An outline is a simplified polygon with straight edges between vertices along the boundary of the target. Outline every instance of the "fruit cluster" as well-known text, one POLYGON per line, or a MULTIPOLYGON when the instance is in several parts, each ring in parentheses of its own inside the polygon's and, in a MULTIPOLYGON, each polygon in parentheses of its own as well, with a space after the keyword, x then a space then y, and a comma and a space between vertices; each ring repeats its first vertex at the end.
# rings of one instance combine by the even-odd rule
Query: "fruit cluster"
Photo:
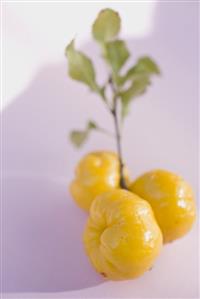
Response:
MULTIPOLYGON (((123 69, 131 55, 125 42, 118 37, 121 25, 121 20, 119 14, 111 9, 104 9, 98 15, 92 26, 92 33, 93 37, 100 47, 102 56, 109 72, 104 84, 102 85, 97 82, 95 69, 91 59, 82 52, 76 50, 74 40, 69 43, 65 52, 68 62, 68 72, 70 77, 87 85, 92 91, 98 95, 113 119, 117 149, 117 154, 106 151, 93 152, 87 155, 81 160, 76 168, 75 177, 70 186, 72 196, 79 206, 89 212, 89 217, 84 234, 84 242, 87 254, 96 270, 109 279, 118 280, 134 278, 141 275, 151 267, 161 250, 163 243, 170 242, 185 235, 192 227, 195 217, 195 205, 191 187, 179 176, 164 170, 154 170, 143 175, 131 183, 129 175, 122 156, 122 147, 121 143, 122 127, 125 117, 129 114, 131 101, 145 93, 150 84, 152 77, 160 74, 160 69, 153 59, 147 56, 140 57, 129 69, 123 69)), ((76 147, 80 147, 94 130, 108 134, 113 137, 113 134, 100 126, 96 122, 89 120, 84 130, 73 130, 70 135, 70 139, 76 147)))
POLYGON ((119 183, 119 159, 115 153, 104 151, 88 153, 77 165, 75 178, 70 185, 70 189, 72 196, 78 205, 90 213, 84 234, 84 244, 88 255, 93 265, 97 271, 106 277, 113 280, 118 280, 134 278, 141 275, 146 271, 150 269, 161 250, 163 242, 165 243, 170 242, 185 235, 192 227, 195 217, 195 206, 191 187, 179 176, 164 170, 156 170, 146 173, 131 183, 129 178, 127 169, 125 167, 125 174, 128 190, 121 189, 119 183))

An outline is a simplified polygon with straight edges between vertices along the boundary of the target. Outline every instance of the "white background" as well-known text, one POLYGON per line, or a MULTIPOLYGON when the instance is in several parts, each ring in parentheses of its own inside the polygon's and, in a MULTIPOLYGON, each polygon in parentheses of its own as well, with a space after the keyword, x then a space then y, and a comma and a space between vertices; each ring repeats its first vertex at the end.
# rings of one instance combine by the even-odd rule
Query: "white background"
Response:
POLYGON ((77 40, 77 46, 82 48, 93 60, 98 73, 98 82, 103 82, 105 73, 98 47, 90 39, 90 26, 100 8, 112 7, 119 11, 122 18, 122 34, 127 40, 132 56, 130 64, 134 62, 139 55, 149 54, 157 60, 162 70, 162 77, 154 80, 153 84, 148 93, 133 103, 131 113, 126 122, 124 130, 123 149, 125 158, 133 178, 145 171, 155 168, 164 168, 179 173, 189 181, 197 195, 197 150, 198 66, 198 28, 197 1, 120 2, 64 2, 33 2, 9 3, 4 1, 2 7, 3 55, 3 106, 1 107, 3 152, 4 194, 3 216, 5 242, 4 281, 5 290, 29 294, 11 296, 30 298, 57 297, 79 298, 85 297, 166 298, 196 298, 198 285, 197 276, 197 224, 188 236, 165 247, 153 270, 137 280, 117 283, 103 281, 92 269, 83 251, 81 240, 82 231, 87 216, 75 206, 67 192, 67 184, 73 176, 74 168, 79 158, 87 152, 95 149, 116 149, 113 141, 99 134, 93 135, 83 150, 77 151, 68 142, 67 136, 71 128, 82 128, 88 118, 92 118, 112 130, 112 122, 100 100, 84 86, 70 80, 67 76, 66 61, 63 54, 66 44, 75 36, 77 40), (34 294, 40 292, 67 291, 63 294, 34 294))

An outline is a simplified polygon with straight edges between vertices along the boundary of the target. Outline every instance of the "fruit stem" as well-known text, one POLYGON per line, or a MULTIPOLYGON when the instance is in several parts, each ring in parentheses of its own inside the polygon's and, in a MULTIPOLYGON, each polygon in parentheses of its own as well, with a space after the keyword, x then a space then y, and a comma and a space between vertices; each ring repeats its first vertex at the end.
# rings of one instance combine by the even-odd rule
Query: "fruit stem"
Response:
POLYGON ((111 77, 110 76, 109 82, 114 94, 113 97, 113 106, 111 110, 112 115, 113 115, 115 131, 116 139, 117 151, 119 159, 119 169, 120 179, 119 184, 122 189, 128 189, 126 183, 124 176, 124 166, 122 154, 121 137, 120 127, 119 124, 118 111, 117 107, 118 99, 117 91, 116 90, 111 77))

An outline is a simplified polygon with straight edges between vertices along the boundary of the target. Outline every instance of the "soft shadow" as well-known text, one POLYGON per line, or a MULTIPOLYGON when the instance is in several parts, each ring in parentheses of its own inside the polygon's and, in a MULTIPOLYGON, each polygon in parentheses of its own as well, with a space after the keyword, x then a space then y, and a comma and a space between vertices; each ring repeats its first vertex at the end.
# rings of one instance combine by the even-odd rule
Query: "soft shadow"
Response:
POLYGON ((4 265, 3 272, 3 292, 47 292, 77 290, 94 286, 104 281, 94 270, 83 249, 82 242, 82 234, 86 220, 86 213, 82 212, 72 201, 67 192, 69 179, 74 175, 74 168, 80 154, 68 142, 67 134, 71 128, 83 126, 87 115, 87 109, 85 104, 87 97, 91 109, 98 109, 93 98, 85 87, 71 81, 67 76, 66 60, 62 64, 45 66, 38 72, 30 84, 2 113, 3 166, 1 165, 4 176, 14 173, 14 178, 10 178, 3 181, 2 188, 4 193, 3 228, 4 247, 3 254, 4 265), (35 175, 53 178, 49 181, 30 178, 30 173, 35 175), (65 184, 55 180, 59 177, 65 177, 65 184), (83 110, 85 114, 82 121, 80 117, 83 110))
POLYGON ((87 215, 74 204, 67 193, 67 187, 64 181, 47 178, 27 176, 25 177, 19 175, 15 177, 8 177, 3 180, 3 196, 4 200, 3 213, 4 235, 3 249, 4 253, 3 270, 3 292, 50 292, 59 291, 76 290, 94 286, 104 281, 92 268, 84 251, 82 237, 87 215))
MULTIPOLYGON (((189 2, 175 5, 160 1, 155 14, 155 29, 151 36, 141 39, 128 40, 130 51, 133 55, 132 63, 141 55, 149 54, 157 60, 163 71, 163 79, 153 86, 142 100, 135 101, 131 114, 126 123, 125 128, 127 135, 124 139, 125 156, 129 158, 129 167, 133 170, 135 176, 148 169, 157 167, 166 168, 179 172, 197 188, 198 183, 197 176, 197 154, 198 88, 198 38, 197 29, 193 20, 197 20, 198 9, 189 2), (137 102, 137 109, 133 108, 137 102)), ((14 181, 9 182, 13 188, 6 188, 5 233, 5 270, 4 291, 27 292, 74 290, 89 287, 102 282, 101 278, 94 272, 82 250, 81 236, 86 217, 68 198, 66 191, 67 186, 61 188, 56 185, 31 182, 19 183, 20 193, 13 191, 18 188, 14 181), (20 196, 23 190, 24 195, 20 196)), ((67 132, 74 127, 83 127, 86 119, 93 116, 106 127, 111 125, 101 102, 84 87, 68 79, 66 73, 66 60, 59 64, 43 67, 35 76, 30 84, 2 113, 3 127, 3 171, 16 170, 50 174, 54 177, 63 176, 68 180, 74 171, 74 166, 82 152, 77 154, 67 141, 67 132)), ((165 292, 169 299, 174 297, 174 289, 180 297, 197 293, 196 273, 197 269, 194 262, 190 272, 191 282, 195 281, 193 290, 180 275, 180 271, 167 277, 161 268, 154 280, 156 291, 158 278, 164 282, 155 295, 151 282, 146 289, 146 281, 141 279, 141 285, 138 289, 139 297, 161 298, 165 292)), ((113 142, 99 135, 84 147, 84 152, 103 147, 109 148, 114 147, 113 142)), ((96 58, 99 54, 98 48, 91 42, 83 47, 93 60, 102 80, 104 65, 96 58)), ((119 289, 112 287, 112 291, 118 295, 126 289, 120 286, 119 289)), ((136 293, 133 288, 131 299, 136 293)))
MULTIPOLYGON (((23 92, 16 97, 3 111, 1 115, 2 119, 3 160, 3 168, 4 172, 11 170, 19 170, 43 173, 50 173, 54 176, 59 175, 68 176, 72 176, 74 172, 74 165, 83 153, 76 151, 68 141, 68 134, 71 129, 84 127, 87 119, 92 117, 93 113, 99 115, 101 124, 109 116, 101 101, 84 86, 72 81, 67 74, 67 63, 64 59, 62 63, 47 65, 41 68, 30 83, 23 92)), ((104 137, 99 134, 97 138, 97 146, 89 144, 85 147, 83 151, 95 149, 98 147, 98 143, 103 144, 104 137)), ((85 46, 95 55, 98 56, 97 47, 89 43, 85 46)), ((114 143, 111 139, 110 144, 114 143)))
MULTIPOLYGON (((190 20, 197 19, 195 6, 188 3, 177 5, 171 5, 167 3, 160 3, 156 9, 154 30, 152 34, 142 39, 128 39, 128 45, 132 54, 130 65, 140 56, 147 54, 155 58, 162 70, 162 80, 155 79, 147 94, 133 103, 131 113, 125 124, 124 145, 124 155, 135 176, 146 170, 157 167, 170 169, 182 174, 188 180, 188 168, 191 173, 191 182, 198 186, 193 169, 196 169, 197 146, 198 98, 198 66, 196 62, 198 57, 197 34, 198 30, 190 20), (185 32, 189 32, 190 42, 185 42, 185 32), (173 162, 176 155, 176 163, 173 162)), ((16 97, 8 107, 2 112, 3 167, 4 171, 13 170, 27 170, 71 177, 74 171, 74 166, 79 158, 85 152, 102 148, 111 149, 115 148, 114 141, 99 134, 94 134, 82 151, 76 152, 67 140, 67 134, 73 128, 83 128, 87 119, 93 118, 105 127, 113 128, 112 121, 100 99, 83 85, 69 79, 67 75, 67 63, 63 58, 63 62, 53 65, 48 65, 41 68, 24 91, 16 97)), ((97 80, 104 83, 105 66, 102 62, 98 46, 93 41, 84 45, 83 49, 95 63, 98 75, 97 80)))

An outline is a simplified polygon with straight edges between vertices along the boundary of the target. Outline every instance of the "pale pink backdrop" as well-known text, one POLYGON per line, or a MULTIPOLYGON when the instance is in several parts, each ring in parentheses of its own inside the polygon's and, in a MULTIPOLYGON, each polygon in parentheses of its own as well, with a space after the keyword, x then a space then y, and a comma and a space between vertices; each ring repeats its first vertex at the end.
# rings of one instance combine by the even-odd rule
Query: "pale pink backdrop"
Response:
MULTIPOLYGON (((65 42, 59 41, 59 28, 67 27, 68 36, 66 42, 77 33, 72 26, 75 15, 68 13, 66 20, 58 17, 76 6, 83 11, 76 20, 84 27, 94 19, 93 13, 106 6, 113 7, 121 12, 127 26, 124 32, 128 39, 128 45, 133 55, 132 62, 140 55, 149 54, 157 60, 162 70, 162 77, 154 80, 153 85, 147 94, 133 103, 131 112, 124 129, 123 152, 133 178, 147 170, 155 168, 165 168, 181 174, 191 183, 197 196, 197 172, 198 70, 198 25, 197 2, 167 1, 158 1, 151 4, 127 3, 58 3, 29 3, 21 4, 3 3, 4 61, 4 100, 2 112, 3 175, 2 180, 3 202, 3 290, 6 298, 119 298, 198 298, 198 237, 197 222, 189 235, 184 238, 165 247, 153 269, 137 280, 121 282, 104 281, 91 267, 84 252, 81 238, 87 215, 75 206, 66 188, 73 175, 75 166, 80 157, 89 151, 99 149, 116 149, 112 140, 99 134, 94 134, 82 150, 76 151, 67 140, 69 129, 83 127, 88 118, 94 118, 104 125, 112 128, 112 122, 100 100, 85 87, 67 78, 66 62, 63 56, 65 42), (23 71, 14 67, 18 60, 26 62, 23 71), (142 20, 134 18, 140 12, 142 20), (132 31, 130 24, 139 30, 132 31), (41 8, 45 14, 41 20, 41 8), (90 6, 91 12, 87 12, 90 6)), ((94 61, 99 74, 98 79, 102 82, 104 75, 104 66, 100 60, 98 47, 88 39, 88 32, 83 31, 84 39, 78 43, 94 61)))

